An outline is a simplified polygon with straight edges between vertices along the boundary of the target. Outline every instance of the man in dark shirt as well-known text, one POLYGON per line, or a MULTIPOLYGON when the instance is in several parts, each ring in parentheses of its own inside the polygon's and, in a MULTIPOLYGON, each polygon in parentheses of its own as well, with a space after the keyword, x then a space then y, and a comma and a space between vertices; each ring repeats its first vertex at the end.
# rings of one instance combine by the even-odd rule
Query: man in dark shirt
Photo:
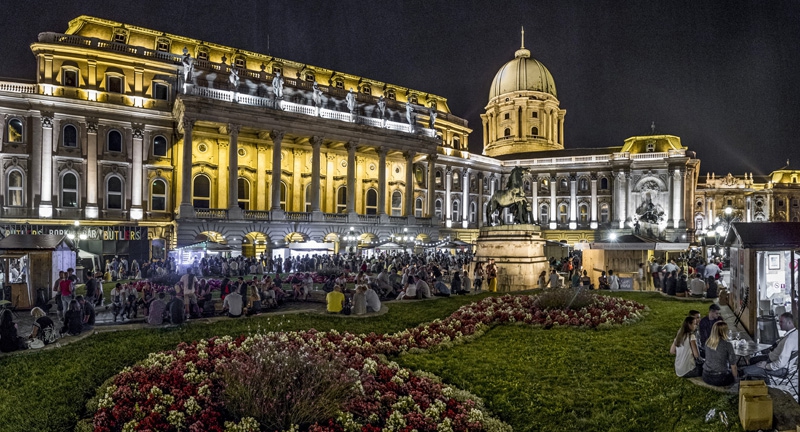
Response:
POLYGON ((185 320, 184 310, 185 306, 183 300, 179 297, 175 296, 170 302, 168 306, 169 311, 170 323, 173 324, 183 324, 185 320))
POLYGON ((94 277, 93 273, 89 272, 87 275, 87 280, 85 285, 86 293, 85 298, 88 303, 94 304, 96 299, 97 291, 97 281, 94 277))
POLYGON ((709 307, 709 311, 707 316, 700 320, 699 329, 699 338, 700 336, 699 347, 702 355, 704 353, 704 349, 706 342, 710 336, 712 327, 717 321, 721 321, 720 308, 717 304, 711 304, 709 307))
POLYGON ((92 330, 95 323, 95 310, 92 302, 88 301, 82 296, 77 296, 76 299, 78 302, 82 312, 82 317, 83 331, 92 330))

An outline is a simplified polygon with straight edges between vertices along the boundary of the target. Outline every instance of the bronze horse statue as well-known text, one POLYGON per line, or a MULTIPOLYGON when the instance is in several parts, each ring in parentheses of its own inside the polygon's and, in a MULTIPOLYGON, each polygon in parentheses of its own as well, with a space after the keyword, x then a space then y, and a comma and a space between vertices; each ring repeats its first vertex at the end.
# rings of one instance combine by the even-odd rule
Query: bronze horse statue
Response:
POLYGON ((487 203, 486 216, 486 220, 490 225, 494 225, 494 213, 497 211, 502 212, 503 209, 510 208, 514 218, 513 224, 532 224, 533 220, 530 205, 523 191, 523 182, 522 177, 524 173, 529 172, 529 168, 516 167, 513 168, 509 177, 506 189, 497 190, 491 197, 487 203))

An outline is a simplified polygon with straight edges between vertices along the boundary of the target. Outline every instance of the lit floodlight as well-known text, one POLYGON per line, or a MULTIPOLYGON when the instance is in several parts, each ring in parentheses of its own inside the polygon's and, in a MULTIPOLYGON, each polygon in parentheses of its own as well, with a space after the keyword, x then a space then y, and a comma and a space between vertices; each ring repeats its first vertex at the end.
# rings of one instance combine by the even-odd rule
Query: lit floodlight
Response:
POLYGON ((726 207, 725 210, 725 214, 727 215, 731 215, 733 210, 731 207, 726 207))
POLYGON ((722 235, 724 231, 724 228, 721 226, 717 226, 715 232, 721 235, 722 235))
POLYGON ((76 220, 74 222, 74 226, 80 226, 80 221, 76 220))
POLYGON ((609 239, 613 241, 615 241, 617 238, 617 234, 612 232, 612 233, 609 234, 609 239))

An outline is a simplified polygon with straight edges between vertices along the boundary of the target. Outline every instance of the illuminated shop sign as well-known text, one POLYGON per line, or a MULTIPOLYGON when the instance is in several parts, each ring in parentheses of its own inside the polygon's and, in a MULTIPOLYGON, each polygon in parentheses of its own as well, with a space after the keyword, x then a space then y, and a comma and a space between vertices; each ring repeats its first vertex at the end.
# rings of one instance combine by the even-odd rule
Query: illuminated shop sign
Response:
POLYGON ((0 233, 4 237, 13 234, 40 235, 66 235, 73 234, 77 239, 96 240, 140 240, 147 239, 147 227, 105 226, 57 226, 26 224, 20 225, 9 225, 0 227, 0 233))

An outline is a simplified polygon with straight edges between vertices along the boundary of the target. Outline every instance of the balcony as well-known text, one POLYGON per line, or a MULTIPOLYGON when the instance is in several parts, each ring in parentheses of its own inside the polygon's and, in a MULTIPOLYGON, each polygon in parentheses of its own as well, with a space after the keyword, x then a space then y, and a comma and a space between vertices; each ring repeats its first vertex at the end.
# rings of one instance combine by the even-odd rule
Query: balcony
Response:
POLYGON ((311 220, 311 215, 310 213, 298 212, 286 212, 285 214, 287 220, 299 222, 310 222, 311 220))
POLYGON ((8 218, 27 218, 31 217, 38 218, 38 211, 24 207, 3 207, 2 216, 8 218))
POLYGON ((195 217, 199 219, 227 219, 228 215, 228 209, 213 209, 199 208, 195 208, 195 217))
POLYGON ((245 221, 246 220, 263 221, 267 221, 271 220, 271 215, 270 211, 252 210, 244 210, 243 212, 245 221))
POLYGON ((83 218, 83 209, 77 208, 55 208, 54 218, 59 219, 64 219, 79 220, 83 218))

